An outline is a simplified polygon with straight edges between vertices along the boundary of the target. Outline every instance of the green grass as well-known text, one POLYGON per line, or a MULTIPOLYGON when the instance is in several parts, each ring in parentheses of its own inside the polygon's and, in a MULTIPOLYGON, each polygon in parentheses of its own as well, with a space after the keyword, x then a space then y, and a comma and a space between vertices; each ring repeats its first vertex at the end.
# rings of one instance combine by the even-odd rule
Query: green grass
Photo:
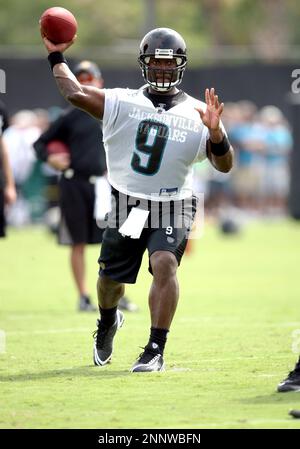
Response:
MULTIPOLYGON (((8 238, 0 241, 0 328, 6 332, 6 353, 0 355, 0 428, 251 428, 300 428, 300 422, 288 416, 289 408, 300 408, 300 393, 276 394, 276 385, 294 365, 297 355, 291 352, 292 331, 300 328, 300 295, 299 268, 300 228, 297 223, 287 222, 254 224, 245 229, 241 236, 224 238, 212 226, 206 226, 205 236, 196 242, 193 256, 185 257, 179 270, 181 297, 169 337, 165 357, 168 369, 165 373, 131 374, 129 368, 148 339, 149 327, 147 293, 151 280, 145 260, 136 285, 128 287, 127 293, 140 307, 140 313, 126 315, 124 327, 116 336, 113 363, 102 368, 92 366, 92 332, 95 328, 96 314, 80 314, 76 312, 76 294, 68 268, 68 249, 57 246, 52 238, 42 229, 11 231, 8 238)), ((88 273, 91 292, 96 289, 98 247, 90 247, 88 253, 88 273)))

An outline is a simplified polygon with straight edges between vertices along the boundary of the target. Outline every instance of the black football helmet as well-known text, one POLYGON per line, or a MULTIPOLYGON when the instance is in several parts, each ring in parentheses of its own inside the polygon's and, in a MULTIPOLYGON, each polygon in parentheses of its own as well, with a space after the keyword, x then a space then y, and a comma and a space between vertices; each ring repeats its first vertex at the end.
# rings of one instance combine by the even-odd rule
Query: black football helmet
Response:
POLYGON ((173 30, 168 28, 157 28, 147 33, 142 40, 140 46, 140 54, 138 59, 145 81, 155 90, 161 92, 166 92, 181 83, 187 62, 186 49, 186 45, 184 40, 180 34, 173 30), (150 58, 165 59, 174 62, 167 69, 158 67, 149 67, 150 58))

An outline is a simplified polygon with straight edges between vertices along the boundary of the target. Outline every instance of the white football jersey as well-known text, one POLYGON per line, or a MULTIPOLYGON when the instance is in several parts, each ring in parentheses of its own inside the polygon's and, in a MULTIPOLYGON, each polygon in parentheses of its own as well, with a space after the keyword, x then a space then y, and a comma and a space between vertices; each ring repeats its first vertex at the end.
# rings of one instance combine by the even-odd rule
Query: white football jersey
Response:
POLYGON ((206 159, 206 142, 209 136, 208 128, 204 126, 195 107, 206 108, 206 104, 186 94, 181 102, 167 110, 164 109, 164 97, 161 95, 161 102, 156 108, 148 97, 144 94, 145 86, 137 90, 116 88, 117 89, 105 89, 105 103, 103 121, 103 140, 106 154, 109 183, 116 189, 125 194, 156 201, 167 201, 188 198, 192 193, 192 164, 206 159))

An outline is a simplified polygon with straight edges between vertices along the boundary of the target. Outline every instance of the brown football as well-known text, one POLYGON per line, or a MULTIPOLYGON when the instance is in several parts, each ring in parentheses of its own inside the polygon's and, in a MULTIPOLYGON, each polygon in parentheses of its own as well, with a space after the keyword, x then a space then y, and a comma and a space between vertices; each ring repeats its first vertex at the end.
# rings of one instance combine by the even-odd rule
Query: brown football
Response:
POLYGON ((53 7, 46 10, 41 16, 40 21, 41 29, 43 33, 49 40, 55 44, 65 43, 71 41, 75 35, 77 31, 77 22, 74 16, 71 12, 64 8, 60 7, 53 7))

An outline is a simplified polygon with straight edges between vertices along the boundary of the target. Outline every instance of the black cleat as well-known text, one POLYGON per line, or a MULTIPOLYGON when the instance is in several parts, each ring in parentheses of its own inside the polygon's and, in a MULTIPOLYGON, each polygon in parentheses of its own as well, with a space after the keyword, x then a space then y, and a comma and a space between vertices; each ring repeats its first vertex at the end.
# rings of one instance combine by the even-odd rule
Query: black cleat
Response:
POLYGON ((79 311, 94 312, 98 310, 96 306, 92 304, 89 297, 87 296, 81 296, 79 301, 79 305, 78 309, 79 311))
POLYGON ((278 385, 277 390, 279 392, 289 392, 293 391, 295 392, 300 391, 300 358, 299 360, 296 364, 295 369, 289 373, 286 379, 285 379, 278 385))
POLYGON ((138 359, 131 368, 131 372, 157 372, 165 370, 165 366, 162 354, 159 351, 158 345, 155 343, 151 343, 146 346, 143 353, 141 353, 138 359))
POLYGON ((123 296, 119 301, 118 307, 120 311, 121 310, 129 312, 134 312, 138 311, 138 309, 137 305, 132 302, 125 296, 123 296))
POLYGON ((98 329, 94 333, 94 343, 93 354, 94 364, 98 366, 102 366, 110 362, 113 350, 113 340, 116 333, 119 328, 123 325, 124 321, 124 317, 121 311, 117 310, 115 322, 111 326, 107 327, 102 325, 99 319, 97 321, 97 325, 98 329))

